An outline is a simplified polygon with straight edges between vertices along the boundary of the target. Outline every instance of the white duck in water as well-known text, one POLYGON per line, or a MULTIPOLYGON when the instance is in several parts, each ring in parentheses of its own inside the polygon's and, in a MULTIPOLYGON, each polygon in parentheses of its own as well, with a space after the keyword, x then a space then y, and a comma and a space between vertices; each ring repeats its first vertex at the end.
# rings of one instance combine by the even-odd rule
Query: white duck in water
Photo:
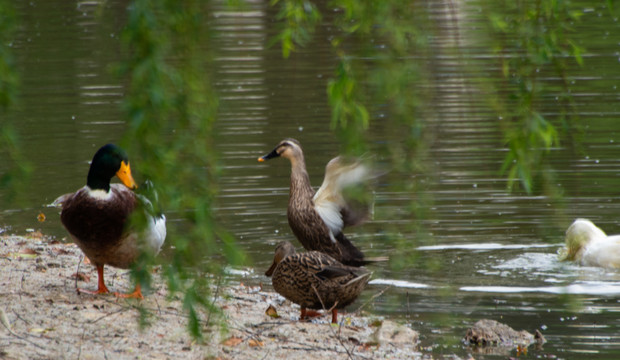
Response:
POLYGON ((565 261, 574 261, 582 265, 589 266, 596 266, 608 268, 620 268, 620 235, 613 235, 609 236, 590 221, 586 219, 576 219, 567 230, 565 239, 566 247, 559 252, 560 260, 565 261))

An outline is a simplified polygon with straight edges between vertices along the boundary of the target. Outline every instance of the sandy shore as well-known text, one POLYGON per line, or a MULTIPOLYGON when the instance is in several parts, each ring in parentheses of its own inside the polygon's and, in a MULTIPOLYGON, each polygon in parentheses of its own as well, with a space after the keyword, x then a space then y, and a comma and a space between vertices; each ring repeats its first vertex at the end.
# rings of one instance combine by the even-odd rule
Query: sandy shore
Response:
MULTIPOLYGON (((329 315, 307 322, 298 322, 299 308, 277 294, 241 284, 228 284, 219 289, 217 299, 211 299, 224 315, 220 319, 224 327, 212 326, 219 318, 202 313, 203 327, 207 338, 202 344, 191 339, 186 330, 186 317, 180 300, 168 298, 164 282, 155 274, 154 283, 155 289, 140 304, 147 310, 149 326, 142 329, 138 326, 139 309, 137 300, 118 299, 112 295, 77 295, 76 286, 96 290, 97 276, 93 266, 83 263, 78 267, 82 254, 77 245, 58 243, 36 232, 23 236, 0 236, 0 328, 0 359, 270 359, 274 358, 301 359, 364 359, 379 358, 400 359, 431 358, 417 351, 417 333, 409 328, 375 318, 365 312, 344 314, 339 326, 329 325, 329 315), (278 319, 267 315, 266 310, 271 305, 278 311, 278 319)), ((132 289, 127 271, 106 267, 106 282, 111 291, 127 292, 132 289)))

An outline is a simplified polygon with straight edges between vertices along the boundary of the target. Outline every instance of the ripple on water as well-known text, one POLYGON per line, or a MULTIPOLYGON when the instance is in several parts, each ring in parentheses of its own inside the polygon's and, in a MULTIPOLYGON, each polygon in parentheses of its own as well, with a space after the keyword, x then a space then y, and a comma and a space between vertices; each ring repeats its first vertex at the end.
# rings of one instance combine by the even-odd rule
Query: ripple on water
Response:
POLYGON ((591 295, 608 296, 620 294, 620 283, 612 283, 588 282, 586 283, 577 283, 565 286, 522 287, 514 286, 467 286, 459 288, 461 291, 474 292, 499 293, 533 293, 531 292, 558 294, 572 294, 591 295))
POLYGON ((429 285, 418 283, 409 282, 409 281, 389 279, 374 279, 369 282, 370 285, 390 285, 395 287, 404 288, 413 288, 420 289, 431 288, 431 286, 429 285))
POLYGON ((428 251, 451 250, 457 249, 462 250, 491 250, 514 249, 544 248, 557 247, 562 245, 560 244, 511 244, 489 243, 471 243, 467 244, 450 244, 427 246, 421 246, 416 249, 422 251, 428 251))

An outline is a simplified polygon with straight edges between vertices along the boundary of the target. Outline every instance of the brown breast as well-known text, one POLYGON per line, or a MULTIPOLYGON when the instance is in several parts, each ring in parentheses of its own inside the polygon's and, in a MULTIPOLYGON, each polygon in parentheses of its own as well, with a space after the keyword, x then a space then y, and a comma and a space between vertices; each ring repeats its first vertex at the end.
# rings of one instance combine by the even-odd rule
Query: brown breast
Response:
POLYGON ((136 198, 133 192, 120 186, 111 186, 112 195, 108 200, 98 199, 91 196, 86 188, 81 189, 65 200, 61 214, 61 221, 85 254, 96 263, 109 263, 105 258, 121 245, 121 241, 125 238, 127 224, 131 213, 136 205, 136 198))

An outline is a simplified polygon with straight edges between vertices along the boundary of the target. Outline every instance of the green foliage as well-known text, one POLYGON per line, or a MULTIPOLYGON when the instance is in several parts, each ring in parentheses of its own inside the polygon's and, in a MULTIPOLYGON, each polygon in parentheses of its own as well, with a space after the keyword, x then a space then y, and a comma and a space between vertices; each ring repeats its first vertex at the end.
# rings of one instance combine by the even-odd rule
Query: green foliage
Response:
POLYGON ((3 119, 0 123, 0 157, 5 162, 6 172, 0 174, 0 187, 7 189, 7 202, 18 200, 20 194, 25 194, 28 179, 32 170, 30 165, 25 159, 22 153, 17 132, 12 122, 3 116, 16 101, 19 80, 12 49, 12 38, 16 25, 16 17, 15 12, 10 2, 5 0, 0 0, 0 115, 3 119))
POLYGON ((580 18, 581 12, 572 8, 569 1, 561 0, 534 0, 519 2, 503 1, 498 9, 488 15, 489 23, 496 40, 495 49, 501 60, 502 75, 506 79, 505 90, 499 92, 507 95, 499 102, 504 136, 509 149, 501 170, 508 173, 508 188, 513 189, 517 179, 528 194, 534 191, 536 179, 544 179, 544 173, 550 169, 545 162, 551 148, 560 144, 559 124, 563 124, 562 129, 570 131, 573 127, 569 117, 562 115, 556 123, 543 115, 543 105, 540 94, 550 89, 541 75, 551 72, 563 79, 564 88, 562 91, 566 106, 565 114, 571 114, 566 71, 568 59, 572 59, 579 65, 583 65, 582 50, 569 36, 574 32, 572 24, 580 18))
POLYGON ((24 158, 18 135, 12 123, 5 120, 0 127, 0 155, 6 162, 8 170, 4 173, 0 175, 0 187, 7 189, 7 195, 6 202, 10 203, 14 201, 20 201, 20 197, 27 193, 28 185, 28 180, 32 171, 32 167, 28 161, 24 158))
POLYGON ((388 241, 396 248, 404 250, 390 256, 390 267, 401 268, 410 263, 417 254, 411 251, 413 238, 418 242, 427 242, 430 235, 422 220, 428 217, 433 199, 425 187, 430 171, 427 143, 433 139, 424 122, 422 104, 432 96, 424 85, 427 64, 423 57, 427 53, 426 38, 418 28, 426 24, 428 15, 422 5, 417 8, 415 3, 396 0, 374 1, 344 0, 334 0, 328 3, 324 18, 335 30, 331 43, 337 60, 332 78, 327 81, 327 96, 331 109, 331 128, 342 144, 342 153, 359 155, 367 151, 366 134, 370 131, 389 131, 388 138, 399 140, 386 143, 384 149, 377 149, 389 163, 390 179, 384 180, 392 186, 392 190, 417 195, 401 208, 382 208, 382 213, 376 216, 385 219, 406 216, 416 220, 384 230, 388 241), (409 236, 394 235, 403 233, 409 236))
POLYGON ((360 152, 365 149, 363 133, 369 129, 372 118, 368 109, 368 99, 377 99, 387 105, 386 111, 390 116, 384 120, 392 125, 387 127, 405 135, 402 142, 391 144, 389 151, 395 164, 407 173, 415 169, 421 170, 420 162, 415 159, 421 156, 420 150, 424 148, 423 124, 417 116, 421 95, 415 85, 421 80, 419 64, 413 60, 413 55, 424 51, 424 42, 419 35, 418 26, 419 17, 413 4, 400 1, 387 1, 375 2, 369 1, 335 0, 330 3, 338 14, 333 21, 341 29, 342 35, 333 40, 332 44, 340 60, 336 72, 336 77, 328 82, 328 96, 332 110, 332 126, 345 146, 345 152, 360 152), (349 43, 355 43, 360 49, 356 54, 348 54, 349 43))
MULTIPOLYGON (((391 132, 390 138, 401 139, 389 143, 384 150, 388 158, 396 180, 392 183, 407 188, 398 190, 420 194, 407 206, 407 211, 417 219, 424 219, 433 199, 425 193, 421 182, 425 180, 427 142, 431 138, 420 115, 422 102, 430 95, 418 85, 424 82, 423 72, 426 65, 421 60, 426 51, 426 37, 421 35, 418 27, 426 23, 424 7, 416 7, 415 3, 396 0, 374 1, 344 0, 332 0, 326 6, 324 20, 337 29, 331 42, 334 53, 338 58, 332 78, 327 81, 327 97, 332 111, 331 128, 340 140, 344 153, 358 155, 367 151, 366 133, 376 128, 385 129, 391 132), (376 109, 370 109, 370 99, 381 104, 379 111, 386 116, 377 116, 376 109)), ((411 222, 407 233, 425 234, 420 228, 422 222, 411 222)), ((411 246, 399 238, 390 240, 397 245, 401 243, 403 249, 411 246)), ((288 24, 284 27, 295 28, 305 24, 288 24)), ((391 214, 381 214, 388 219, 391 214)), ((391 233, 401 233, 399 229, 391 233)))
POLYGON ((543 157, 547 155, 551 147, 560 145, 556 128, 548 121, 543 118, 538 112, 533 112, 522 118, 522 127, 512 127, 506 131, 506 137, 509 147, 509 151, 505 158, 501 171, 504 172, 508 171, 508 186, 512 187, 515 179, 520 179, 522 186, 527 193, 533 193, 533 176, 532 172, 540 169, 540 164, 544 161, 543 157))
POLYGON ((368 129, 370 120, 368 111, 360 99, 361 96, 356 77, 349 59, 342 57, 336 73, 336 78, 329 80, 327 91, 329 100, 332 110, 332 114, 331 129, 339 132, 340 138, 345 141, 345 151, 352 153, 360 153, 364 151, 363 132, 368 129))
MULTIPOLYGON (((576 129, 566 71, 567 63, 571 60, 583 66, 583 50, 571 37, 574 24, 583 14, 566 0, 529 0, 519 2, 503 1, 498 4, 479 4, 487 13, 491 35, 495 38, 495 51, 501 60, 500 68, 506 81, 492 92, 499 95, 494 105, 499 114, 500 124, 508 149, 501 171, 508 175, 508 188, 513 189, 517 181, 528 194, 534 192, 537 183, 545 179, 552 180, 548 172, 547 157, 552 148, 559 145, 563 135, 576 129), (562 89, 556 89, 565 108, 556 118, 547 118, 540 94, 553 85, 541 75, 550 72, 562 79, 562 89)), ((331 127, 343 144, 345 153, 359 153, 365 150, 364 133, 372 127, 373 115, 368 108, 367 99, 384 99, 389 108, 389 114, 396 130, 407 135, 401 144, 392 145, 391 151, 395 163, 408 167, 408 171, 421 170, 422 166, 419 160, 426 148, 426 123, 419 118, 422 100, 431 96, 417 89, 415 85, 424 83, 425 64, 417 60, 423 58, 428 31, 422 33, 418 30, 428 18, 424 16, 426 9, 416 7, 416 3, 392 0, 380 1, 334 0, 326 5, 327 21, 340 30, 331 42, 339 59, 334 76, 328 83, 327 92, 332 111, 331 127), (358 49, 355 54, 350 53, 351 43, 358 49), (406 161, 400 160, 405 153, 406 161)), ((289 0, 273 1, 281 5, 280 18, 286 20, 279 38, 286 58, 294 49, 294 44, 306 43, 316 24, 321 15, 314 15, 318 8, 309 2, 289 0), (303 34, 298 42, 292 34, 303 34)))
MULTIPOLYGON (((410 150, 396 149, 399 164, 407 166, 420 163, 411 158, 402 161, 400 155, 404 152, 412 155, 421 149, 424 125, 417 118, 420 93, 414 88, 420 72, 417 63, 411 59, 426 43, 419 34, 417 24, 422 23, 414 3, 395 0, 378 1, 334 0, 327 3, 324 12, 330 16, 324 19, 337 28, 336 35, 332 40, 334 52, 339 58, 333 77, 327 83, 327 93, 332 112, 331 127, 343 144, 343 153, 359 154, 366 151, 364 133, 370 129, 372 117, 366 100, 375 96, 389 104, 390 119, 397 123, 395 131, 407 134, 402 144, 410 150), (362 49, 350 54, 351 43, 362 49), (374 62, 369 67, 368 61, 374 62)), ((278 17, 283 22, 282 29, 277 37, 282 46, 284 57, 288 57, 295 48, 295 44, 302 45, 308 42, 318 21, 324 18, 319 12, 318 7, 309 1, 289 0, 274 0, 271 5, 280 5, 278 17)))
MULTIPOLYGON (((410 2, 396 1, 369 1, 335 0, 331 4, 340 11, 333 21, 341 27, 343 35, 332 43, 340 59, 348 68, 339 65, 336 79, 329 82, 330 86, 336 81, 350 86, 341 86, 339 95, 330 87, 329 97, 332 108, 332 127, 338 123, 337 133, 341 142, 351 149, 354 144, 365 141, 362 132, 377 129, 386 129, 391 133, 389 137, 401 140, 388 143, 385 150, 391 165, 393 179, 387 180, 396 190, 417 195, 403 209, 415 220, 407 223, 406 229, 390 229, 387 233, 396 234, 403 233, 414 234, 418 242, 425 242, 429 235, 421 220, 427 218, 433 201, 432 195, 426 191, 424 183, 431 169, 428 163, 427 145, 433 136, 427 130, 422 115, 423 109, 422 105, 431 95, 418 85, 426 82, 424 75, 426 63, 422 60, 427 51, 425 37, 421 35, 419 27, 425 25, 425 12, 410 2), (371 116, 367 99, 373 99, 381 105, 381 111, 385 116, 371 116), (349 106, 348 119, 339 110, 340 104, 335 99, 349 106), (350 42, 360 48, 355 54, 346 54, 350 42), (363 107, 364 111, 356 110, 363 107), (373 129, 373 122, 377 123, 373 129)), ((394 236, 389 241, 398 249, 411 249, 411 237, 394 236)), ((391 266, 399 267, 399 255, 391 258, 391 266)), ((407 263, 417 255, 406 250, 407 263)), ((377 215, 384 218, 392 218, 392 214, 385 213, 377 215)))
MULTIPOLYGON (((206 22, 202 15, 208 13, 204 1, 136 0, 130 5, 129 18, 123 37, 129 53, 128 60, 120 67, 121 73, 129 77, 129 89, 126 104, 129 120, 124 142, 137 167, 136 173, 152 180, 157 188, 165 213, 178 215, 184 220, 179 224, 168 222, 168 235, 166 241, 174 249, 170 259, 163 267, 171 294, 181 292, 184 297, 184 304, 189 316, 188 328, 193 336, 201 337, 200 313, 195 306, 201 306, 210 311, 208 277, 198 276, 197 272, 207 271, 217 274, 221 269, 219 262, 204 263, 204 259, 223 253, 227 261, 236 264, 243 259, 230 235, 215 222, 213 208, 216 193, 218 163, 213 146, 213 125, 218 102, 211 88, 205 60, 209 61, 208 31, 205 27, 206 22)), ((134 275, 142 284, 148 284, 147 265, 154 260, 146 253, 135 268, 134 275)))
POLYGON ((288 58, 293 51, 295 51, 297 45, 304 46, 310 40, 316 26, 321 20, 321 15, 315 4, 308 0, 271 0, 271 5, 274 6, 279 4, 280 8, 276 18, 282 21, 282 29, 277 37, 276 41, 280 41, 282 48, 282 54, 284 58, 288 58))
POLYGON ((15 100, 17 89, 18 79, 11 48, 12 37, 16 24, 16 15, 9 1, 1 0, 0 3, 0 110, 6 110, 15 100))

